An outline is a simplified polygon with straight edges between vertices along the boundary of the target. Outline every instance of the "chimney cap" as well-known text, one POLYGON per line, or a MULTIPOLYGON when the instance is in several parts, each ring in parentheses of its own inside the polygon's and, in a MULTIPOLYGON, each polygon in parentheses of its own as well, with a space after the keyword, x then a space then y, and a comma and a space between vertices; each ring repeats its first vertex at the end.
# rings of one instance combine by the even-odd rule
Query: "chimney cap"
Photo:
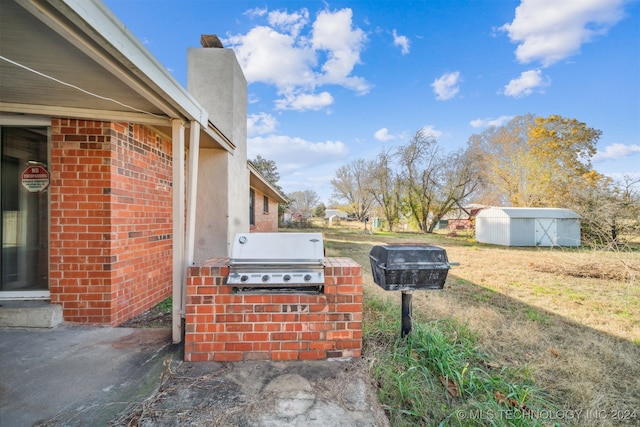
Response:
POLYGON ((223 45, 217 35, 213 34, 202 34, 201 37, 200 43, 203 48, 223 48, 223 45))

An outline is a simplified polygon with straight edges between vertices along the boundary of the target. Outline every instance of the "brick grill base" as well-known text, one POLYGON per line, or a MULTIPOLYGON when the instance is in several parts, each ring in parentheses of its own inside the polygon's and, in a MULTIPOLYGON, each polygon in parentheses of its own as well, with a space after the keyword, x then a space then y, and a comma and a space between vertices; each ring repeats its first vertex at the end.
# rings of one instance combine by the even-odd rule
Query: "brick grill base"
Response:
POLYGON ((188 269, 185 329, 185 361, 295 360, 310 359, 324 359, 336 357, 360 357, 362 345, 362 267, 350 258, 325 258, 325 282, 323 293, 314 294, 302 293, 233 293, 233 287, 226 285, 229 268, 229 258, 211 259, 188 269))

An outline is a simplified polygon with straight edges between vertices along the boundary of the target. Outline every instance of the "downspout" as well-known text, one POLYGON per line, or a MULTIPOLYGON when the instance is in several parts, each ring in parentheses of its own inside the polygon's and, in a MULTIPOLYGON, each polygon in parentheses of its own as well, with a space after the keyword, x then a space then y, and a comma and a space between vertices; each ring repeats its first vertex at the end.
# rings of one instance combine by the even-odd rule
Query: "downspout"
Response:
POLYGON ((186 286, 187 270, 189 266, 193 265, 194 261, 195 231, 195 219, 197 203, 198 168, 199 156, 200 130, 200 123, 193 119, 190 123, 190 134, 189 153, 187 173, 186 224, 185 249, 185 273, 183 277, 184 282, 182 288, 182 304, 181 308, 183 313, 186 313, 186 286))
POLYGON ((185 125, 181 119, 172 119, 172 135, 173 191, 172 204, 173 236, 172 249, 173 247, 172 290, 172 338, 174 343, 181 343, 183 333, 182 327, 183 307, 183 284, 186 279, 184 246, 185 222, 184 218, 185 198, 185 187, 184 183, 185 171, 184 151, 185 147, 185 125))

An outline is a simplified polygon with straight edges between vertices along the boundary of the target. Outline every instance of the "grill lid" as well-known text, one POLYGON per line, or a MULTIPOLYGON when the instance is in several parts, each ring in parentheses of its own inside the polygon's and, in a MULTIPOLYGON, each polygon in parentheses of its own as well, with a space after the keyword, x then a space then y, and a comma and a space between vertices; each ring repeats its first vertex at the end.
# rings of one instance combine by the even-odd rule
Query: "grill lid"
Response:
POLYGON ((239 233, 235 237, 231 253, 230 264, 230 272, 227 283, 234 285, 241 285, 246 287, 303 286, 316 286, 324 284, 324 250, 322 233, 239 233))
POLYGON ((403 245, 394 245, 374 246, 369 254, 374 282, 386 290, 442 289, 451 265, 448 261, 446 251, 440 247, 416 244, 407 244, 403 245))
POLYGON ((235 238, 231 254, 231 265, 269 264, 302 265, 323 265, 324 250, 322 233, 279 233, 238 233, 235 238))

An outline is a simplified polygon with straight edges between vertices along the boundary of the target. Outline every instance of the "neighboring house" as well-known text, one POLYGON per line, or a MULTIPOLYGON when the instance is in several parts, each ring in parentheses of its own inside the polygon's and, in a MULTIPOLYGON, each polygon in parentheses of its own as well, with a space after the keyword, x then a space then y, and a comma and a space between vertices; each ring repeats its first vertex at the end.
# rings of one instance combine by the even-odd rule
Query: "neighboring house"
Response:
POLYGON ((439 229, 444 229, 446 228, 451 231, 462 230, 471 230, 474 225, 474 217, 486 206, 477 204, 472 204, 461 208, 457 208, 453 209, 440 220, 436 228, 439 229))
POLYGON ((287 199, 269 182, 261 174, 249 160, 248 165, 250 173, 250 189, 249 206, 250 228, 251 232, 278 232, 278 217, 279 211, 277 206, 281 203, 286 203, 287 199))
POLYGON ((248 210, 251 168, 246 165, 246 81, 232 50, 221 48, 188 48, 188 89, 184 89, 100 0, 2 0, 0 4, 0 149, 2 153, 2 272, 0 299, 43 299, 62 307, 64 321, 115 326, 143 312, 173 294, 174 341, 180 341, 187 266, 207 258, 228 256, 233 235, 250 230, 248 210))
POLYGON ((494 207, 481 210, 476 217, 476 238, 477 242, 509 246, 580 246, 580 222, 581 216, 569 209, 547 208, 494 207))

